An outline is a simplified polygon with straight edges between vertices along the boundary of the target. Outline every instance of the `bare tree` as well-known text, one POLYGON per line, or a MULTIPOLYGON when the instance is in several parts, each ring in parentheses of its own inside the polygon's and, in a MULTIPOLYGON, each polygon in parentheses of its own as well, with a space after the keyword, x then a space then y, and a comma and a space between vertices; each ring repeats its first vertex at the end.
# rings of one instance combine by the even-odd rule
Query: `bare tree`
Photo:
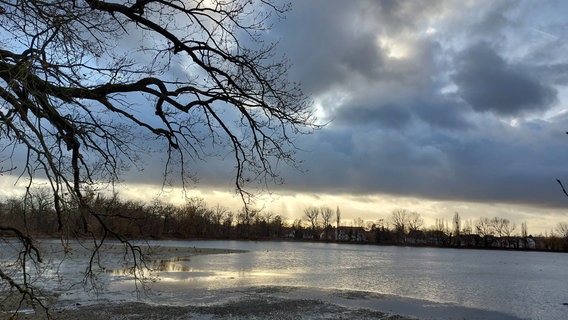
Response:
POLYGON ((559 237, 563 239, 564 243, 564 248, 562 249, 566 250, 568 247, 568 223, 561 222, 559 223, 558 223, 556 227, 556 231, 559 235, 559 237))
POLYGON ((568 238, 568 223, 561 222, 559 223, 558 223, 556 227, 556 231, 559 235, 560 237, 564 237, 568 238))
POLYGON ((319 208, 315 207, 309 207, 304 210, 304 216, 311 226, 313 235, 315 236, 317 224, 318 219, 320 211, 319 208))
POLYGON ((528 233, 527 224, 526 222, 522 222, 521 225, 521 235, 523 248, 527 249, 528 247, 528 233))
POLYGON ((339 208, 337 205, 336 212, 336 227, 339 228, 340 226, 341 217, 341 213, 339 208))
POLYGON ((437 218, 434 225, 431 230, 432 233, 437 244, 441 244, 444 245, 448 244, 449 234, 449 229, 447 221, 446 221, 442 218, 437 218))
POLYGON ((490 219, 488 218, 483 217, 478 219, 475 224, 475 227, 478 234, 479 235, 483 237, 493 235, 495 234, 493 226, 490 219))
POLYGON ((495 233, 498 237, 509 236, 510 236, 515 229, 516 229, 516 225, 512 223, 508 219, 499 217, 495 217, 490 220, 490 222, 495 233))
POLYGON ((517 228, 517 226, 516 224, 511 222, 507 219, 505 219, 505 222, 502 229, 504 236, 509 237, 511 237, 517 228))
POLYGON ((468 235, 472 234, 474 230, 473 229, 473 223, 471 219, 466 219, 468 220, 465 220, 463 228, 463 234, 468 235))
POLYGON ((320 209, 321 217, 324 228, 327 228, 331 223, 331 219, 333 215, 333 211, 331 208, 327 207, 321 207, 320 209))
MULTIPOLYGON (((11 157, 22 165, 17 168, 31 186, 39 175, 47 180, 57 217, 59 233, 89 235, 94 228, 104 228, 103 238, 95 241, 95 251, 99 250, 105 238, 112 237, 128 245, 134 253, 140 250, 106 224, 104 213, 93 210, 87 190, 119 180, 124 169, 139 165, 141 152, 148 153, 148 141, 155 141, 159 151, 165 153, 164 182, 171 177, 170 172, 176 168, 184 186, 194 177, 190 169, 191 160, 199 160, 218 153, 223 157, 231 155, 235 165, 234 186, 246 202, 250 194, 247 186, 254 181, 279 181, 274 165, 283 161, 294 166, 294 135, 308 133, 316 127, 309 103, 297 85, 287 80, 287 61, 275 56, 275 44, 262 42, 262 35, 270 26, 271 17, 283 14, 290 7, 262 0, 206 1, 189 2, 152 0, 140 1, 111 1, 89 0, 61 1, 23 1, 8 0, 0 2, 0 101, 0 141, 2 150, 12 150, 11 157), (66 225, 66 207, 83 218, 80 227, 66 225)), ((27 233, 17 228, 0 226, 0 230, 21 240, 24 260, 39 260, 40 256, 27 233)), ((27 297, 32 290, 27 283, 19 283, 0 272, 3 280, 27 297)))
POLYGON ((212 216, 214 224, 217 228, 216 232, 218 233, 222 233, 223 231, 223 227, 222 229, 223 224, 226 219, 227 215, 229 214, 229 210, 228 209, 217 204, 213 209, 212 212, 212 216))
POLYGON ((455 212, 453 219, 454 235, 454 244, 458 246, 461 246, 461 240, 460 236, 461 226, 461 218, 459 214, 459 212, 455 212))
POLYGON ((410 212, 408 215, 408 229, 410 232, 414 232, 418 231, 422 228, 424 224, 424 220, 423 219, 418 212, 410 212))
POLYGON ((390 221, 393 226, 394 230, 399 238, 399 240, 404 240, 406 234, 408 230, 409 221, 410 217, 410 212, 405 209, 398 209, 393 211, 390 217, 390 221))
POLYGON ((477 233, 479 236, 483 237, 483 243, 486 248, 488 245, 488 237, 494 235, 495 231, 492 224, 490 219, 485 217, 480 217, 475 223, 475 229, 477 233))
POLYGON ((341 213, 338 205, 336 208, 336 223, 335 236, 335 240, 338 240, 339 234, 339 230, 341 217, 341 213))
POLYGON ((327 241, 328 237, 328 232, 331 227, 331 220, 333 216, 333 211, 331 208, 327 207, 321 207, 320 209, 320 213, 324 230, 324 234, 327 241))
POLYGON ((358 217, 353 219, 353 227, 363 227, 365 223, 365 221, 360 217, 358 217))
POLYGON ((438 218, 435 220, 435 224, 432 229, 434 231, 439 232, 444 234, 448 234, 449 232, 449 230, 447 222, 442 218, 438 218))
POLYGON ((393 211, 390 217, 390 221, 393 226, 395 230, 399 230, 403 232, 405 232, 408 226, 408 218, 410 213, 407 210, 403 209, 398 209, 393 211))

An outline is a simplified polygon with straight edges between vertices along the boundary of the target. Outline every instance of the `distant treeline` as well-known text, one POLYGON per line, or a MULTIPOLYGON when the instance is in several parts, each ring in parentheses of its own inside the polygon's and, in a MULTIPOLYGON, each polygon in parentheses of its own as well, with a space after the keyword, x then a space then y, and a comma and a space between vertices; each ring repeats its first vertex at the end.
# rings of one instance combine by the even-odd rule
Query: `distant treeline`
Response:
POLYGON ((72 201, 67 202, 62 215, 57 216, 51 194, 43 189, 19 198, 12 198, 0 201, 0 235, 9 236, 14 234, 6 231, 16 229, 27 235, 53 237, 62 235, 78 237, 93 236, 98 237, 118 235, 133 239, 197 239, 275 240, 280 239, 311 241, 329 241, 394 245, 531 250, 568 251, 568 224, 560 222, 555 230, 544 235, 534 236, 528 234, 526 223, 522 223, 520 229, 508 220, 498 217, 463 221, 457 212, 450 222, 439 218, 435 225, 425 228, 424 221, 418 213, 402 209, 393 211, 388 217, 374 221, 365 221, 359 218, 349 222, 342 220, 339 208, 333 210, 327 207, 310 207, 305 209, 303 218, 290 221, 277 214, 251 209, 234 212, 218 205, 210 208, 202 199, 190 199, 182 206, 156 201, 147 203, 120 199, 117 195, 112 196, 96 195, 82 200, 88 202, 88 209, 81 209, 72 201), (68 226, 66 230, 60 230, 60 225, 68 226))
POLYGON ((54 208, 52 195, 47 191, 41 190, 19 198, 11 198, 0 202, 0 226, 15 228, 36 236, 54 236, 63 233, 67 235, 80 237, 89 236, 101 237, 116 234, 132 239, 148 238, 161 239, 169 238, 190 239, 267 239, 278 238, 284 235, 285 222, 281 216, 268 213, 262 213, 257 210, 244 210, 233 212, 221 206, 210 207, 201 199, 196 198, 188 200, 185 205, 179 206, 159 201, 147 202, 124 200, 117 195, 112 196, 96 195, 82 200, 88 203, 87 209, 82 209, 72 200, 68 201, 63 211, 63 217, 58 217, 54 208), (59 230, 59 219, 65 220, 64 226, 68 226, 66 230, 59 230))

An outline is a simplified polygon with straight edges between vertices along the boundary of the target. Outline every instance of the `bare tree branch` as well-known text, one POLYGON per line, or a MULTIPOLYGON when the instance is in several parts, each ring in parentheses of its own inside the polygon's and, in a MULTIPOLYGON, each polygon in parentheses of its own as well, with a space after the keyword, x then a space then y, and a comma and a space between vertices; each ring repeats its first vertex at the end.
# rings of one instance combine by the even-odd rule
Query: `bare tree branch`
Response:
MULTIPOLYGON (((106 239, 118 240, 135 256, 141 251, 108 223, 107 213, 93 208, 93 192, 101 185, 115 184, 130 166, 141 166, 139 159, 148 152, 149 140, 165 153, 164 184, 173 168, 183 186, 194 177, 190 160, 205 159, 216 152, 231 155, 235 168, 233 177, 235 188, 246 205, 251 195, 250 184, 280 182, 276 168, 281 163, 296 166, 294 138, 318 128, 310 102, 297 85, 286 78, 289 65, 285 58, 276 56, 276 43, 264 43, 263 34, 269 29, 273 16, 280 16, 289 10, 289 5, 265 0, 197 1, 193 2, 154 0, 135 1, 63 0, 35 1, 0 0, 0 144, 13 150, 10 159, 18 162, 19 177, 28 181, 27 193, 38 179, 48 182, 58 223, 57 231, 62 240, 74 236, 90 236, 94 238, 92 264, 106 239), (79 217, 81 225, 69 225, 69 215, 79 217)), ((8 231, 26 245, 28 235, 16 228, 8 231)))
POLYGON ((568 193, 563 185, 563 183, 558 179, 555 180, 559 183, 559 186, 560 184, 562 190, 564 194, 568 197, 568 193))

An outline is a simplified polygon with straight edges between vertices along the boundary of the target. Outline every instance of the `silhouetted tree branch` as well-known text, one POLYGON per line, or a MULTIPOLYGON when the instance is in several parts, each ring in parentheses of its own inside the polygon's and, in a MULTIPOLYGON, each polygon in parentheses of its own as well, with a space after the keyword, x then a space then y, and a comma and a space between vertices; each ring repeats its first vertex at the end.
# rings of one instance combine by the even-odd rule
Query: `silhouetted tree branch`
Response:
MULTIPOLYGON (((12 157, 19 161, 20 175, 29 181, 28 190, 38 178, 48 182, 60 235, 101 235, 92 230, 102 230, 103 239, 117 239, 135 253, 139 250, 129 245, 128 238, 113 229, 103 211, 95 210, 91 204, 94 190, 101 185, 118 181, 125 169, 132 165, 138 166, 141 153, 148 153, 149 140, 161 143, 165 150, 164 183, 172 169, 177 167, 183 187, 193 177, 188 159, 203 159, 218 152, 223 157, 231 155, 234 162, 234 182, 236 190, 246 203, 251 194, 248 188, 252 182, 278 182, 277 163, 296 165, 294 138, 316 128, 309 102, 296 84, 287 80, 288 62, 275 54, 275 43, 264 43, 262 36, 270 27, 270 18, 290 10, 288 5, 269 1, 170 1, 156 0, 134 1, 62 0, 32 1, 0 0, 0 102, 0 141, 4 147, 13 149, 12 157), (81 226, 68 225, 65 216, 72 212, 82 218, 81 226)), ((96 241, 94 255, 102 244, 96 241)), ((23 229, 20 234, 30 237, 23 229)))
POLYGON ((565 188, 562 182, 558 179, 555 180, 559 183, 559 186, 560 184, 562 190, 564 194, 568 197, 568 193, 565 188))

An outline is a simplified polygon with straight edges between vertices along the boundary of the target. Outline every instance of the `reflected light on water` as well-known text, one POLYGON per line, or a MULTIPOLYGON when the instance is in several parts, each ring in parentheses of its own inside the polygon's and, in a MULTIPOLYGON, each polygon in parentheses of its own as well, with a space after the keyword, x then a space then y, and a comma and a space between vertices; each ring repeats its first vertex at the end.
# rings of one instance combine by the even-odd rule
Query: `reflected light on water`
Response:
POLYGON ((177 258, 165 259, 156 259, 147 261, 138 269, 134 266, 126 266, 122 268, 114 269, 106 269, 105 272, 106 273, 113 276, 118 276, 120 277, 125 276, 144 275, 142 276, 152 275, 156 273, 167 272, 177 273, 180 272, 191 272, 193 269, 185 265, 181 262, 186 262, 190 259, 175 257, 177 258))
POLYGON ((151 269, 158 272, 189 272, 193 269, 183 264, 183 262, 187 262, 191 260, 187 258, 171 258, 173 259, 162 260, 164 259, 152 260, 151 269))
POLYGON ((255 279, 266 278, 285 277, 285 274, 271 272, 257 271, 206 271, 192 270, 185 272, 174 272, 162 274, 159 275, 160 282, 189 282, 187 281, 196 282, 213 282, 222 280, 255 279))
POLYGON ((191 260, 187 258, 176 257, 169 259, 158 259, 147 261, 144 267, 137 269, 133 267, 127 267, 115 269, 110 269, 104 270, 108 275, 119 277, 128 277, 141 276, 147 278, 152 278, 157 277, 160 282, 177 282, 194 281, 196 280, 205 282, 232 279, 244 279, 273 278, 281 278, 289 276, 289 275, 278 270, 249 270, 227 271, 206 271, 186 265, 185 263, 191 260))

